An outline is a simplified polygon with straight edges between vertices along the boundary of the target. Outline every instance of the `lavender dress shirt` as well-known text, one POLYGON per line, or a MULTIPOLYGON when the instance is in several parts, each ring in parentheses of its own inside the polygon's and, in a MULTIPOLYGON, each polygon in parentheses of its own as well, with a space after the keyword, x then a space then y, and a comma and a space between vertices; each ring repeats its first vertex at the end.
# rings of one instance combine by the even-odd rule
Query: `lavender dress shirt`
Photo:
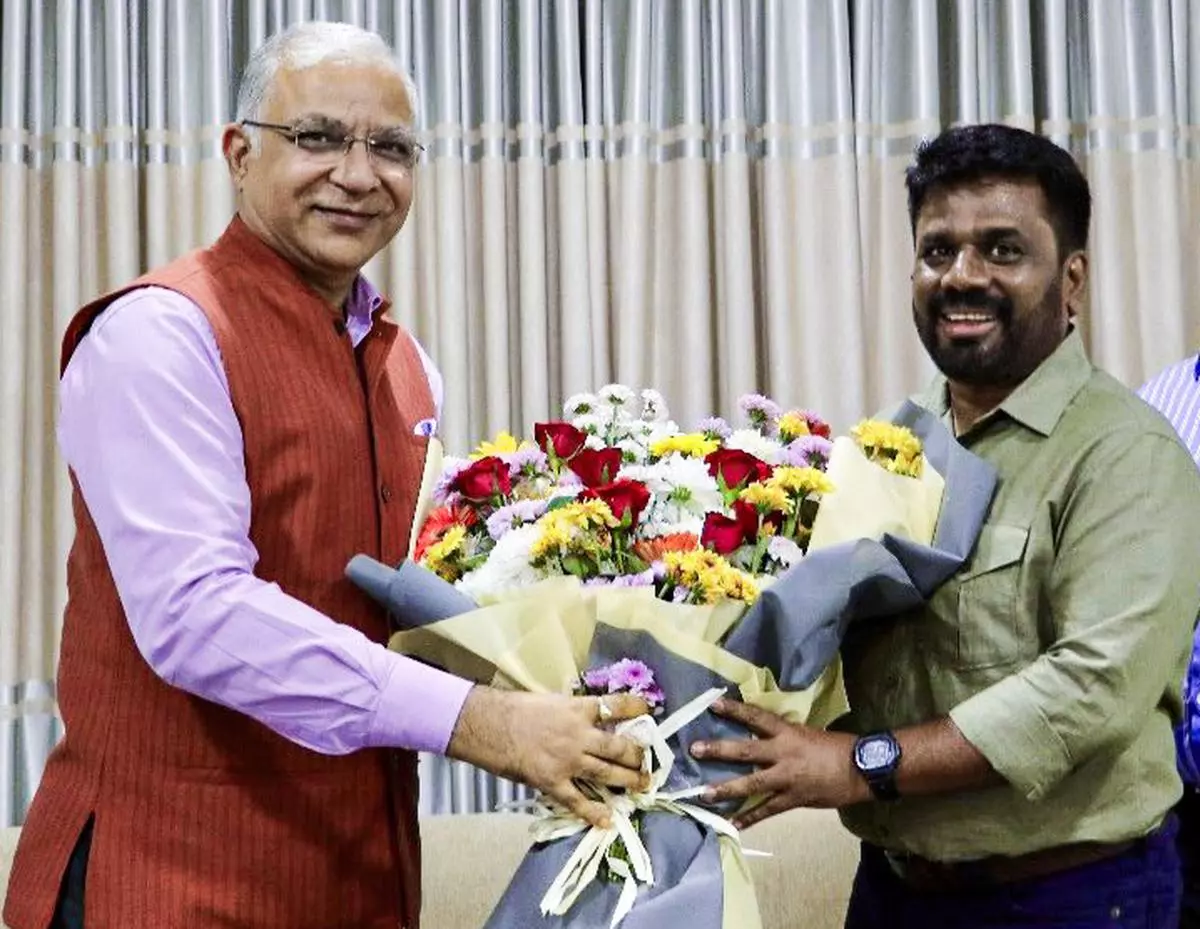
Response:
MULTIPOLYGON (((444 753, 471 683, 391 652, 350 627, 335 622, 252 573, 259 557, 249 538, 251 500, 244 469, 242 437, 214 334, 201 309, 182 295, 159 288, 142 288, 118 299, 100 315, 72 357, 61 381, 58 441, 95 522, 137 647, 152 669, 169 684, 252 717, 293 742, 324 754, 343 754, 372 745, 444 753)), ((347 330, 355 346, 369 333, 380 295, 360 276, 348 303, 347 330)), ((420 352, 440 416, 442 378, 424 351, 420 352)))

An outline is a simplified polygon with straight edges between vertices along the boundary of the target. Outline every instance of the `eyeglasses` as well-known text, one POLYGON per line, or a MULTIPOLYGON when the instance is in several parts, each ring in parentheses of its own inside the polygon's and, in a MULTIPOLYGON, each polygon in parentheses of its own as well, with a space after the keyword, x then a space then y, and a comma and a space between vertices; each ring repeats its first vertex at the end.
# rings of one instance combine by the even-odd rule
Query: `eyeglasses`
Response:
POLYGON ((334 159, 348 155, 355 142, 362 142, 368 154, 379 166, 409 170, 413 168, 424 148, 409 133, 399 130, 387 130, 360 137, 347 132, 344 127, 331 126, 307 128, 247 120, 242 120, 241 125, 274 131, 291 142, 302 152, 320 159, 334 159))

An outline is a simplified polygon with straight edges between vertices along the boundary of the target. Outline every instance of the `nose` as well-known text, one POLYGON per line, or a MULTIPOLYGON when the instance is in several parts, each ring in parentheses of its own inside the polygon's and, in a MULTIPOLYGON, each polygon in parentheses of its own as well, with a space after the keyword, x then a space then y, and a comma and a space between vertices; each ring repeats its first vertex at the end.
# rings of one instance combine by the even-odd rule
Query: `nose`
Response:
POLYGON ((330 176, 334 182, 345 189, 356 192, 367 192, 379 185, 379 179, 372 163, 366 142, 360 139, 353 139, 348 149, 339 160, 330 176))
POLYGON ((988 277, 986 264, 979 252, 973 245, 965 245, 956 254, 954 260, 942 278, 942 287, 950 289, 967 290, 987 287, 988 277))

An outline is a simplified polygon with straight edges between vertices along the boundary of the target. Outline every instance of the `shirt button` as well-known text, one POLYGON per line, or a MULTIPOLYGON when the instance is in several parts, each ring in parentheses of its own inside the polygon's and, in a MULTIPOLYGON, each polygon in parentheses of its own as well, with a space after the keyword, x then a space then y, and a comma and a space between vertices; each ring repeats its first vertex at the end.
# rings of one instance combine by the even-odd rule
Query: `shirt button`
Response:
POLYGON ((383 484, 380 490, 380 496, 384 504, 389 503, 392 498, 392 491, 389 485, 383 484))

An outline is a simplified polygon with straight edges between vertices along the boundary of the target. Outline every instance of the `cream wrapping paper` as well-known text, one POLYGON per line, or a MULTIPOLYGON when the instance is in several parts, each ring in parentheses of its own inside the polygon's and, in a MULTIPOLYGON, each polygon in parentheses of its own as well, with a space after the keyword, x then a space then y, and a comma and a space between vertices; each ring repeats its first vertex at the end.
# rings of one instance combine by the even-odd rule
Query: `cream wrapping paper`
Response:
MULTIPOLYGON (((936 417, 909 403, 893 418, 919 435, 927 457, 922 481, 897 477, 842 449, 829 462, 839 489, 823 502, 808 555, 764 590, 755 605, 688 606, 655 599, 651 590, 585 586, 568 577, 550 579, 479 605, 410 561, 393 570, 358 556, 348 569, 350 577, 391 608, 400 628, 390 647, 478 682, 532 691, 569 693, 584 670, 633 657, 652 667, 670 713, 713 688, 806 725, 825 727, 847 709, 837 649, 850 622, 882 621, 922 601, 970 555, 996 484, 994 469, 960 448, 936 417)), ((687 924, 690 929, 755 929, 760 923, 752 885, 737 841, 690 818, 656 810, 642 816, 642 841, 653 862, 654 884, 641 884, 622 926, 628 929, 687 924)), ((488 928, 546 926, 605 929, 620 903, 625 882, 591 881, 565 915, 542 915, 539 903, 570 862, 579 836, 534 845, 487 924, 488 928)), ((747 736, 745 731, 731 722, 707 712, 670 737, 675 763, 665 789, 675 793, 743 773, 734 766, 693 760, 687 750, 693 741, 747 736)), ((438 464, 429 464, 425 474, 437 474, 438 464)), ((431 442, 430 457, 441 453, 431 442)))

